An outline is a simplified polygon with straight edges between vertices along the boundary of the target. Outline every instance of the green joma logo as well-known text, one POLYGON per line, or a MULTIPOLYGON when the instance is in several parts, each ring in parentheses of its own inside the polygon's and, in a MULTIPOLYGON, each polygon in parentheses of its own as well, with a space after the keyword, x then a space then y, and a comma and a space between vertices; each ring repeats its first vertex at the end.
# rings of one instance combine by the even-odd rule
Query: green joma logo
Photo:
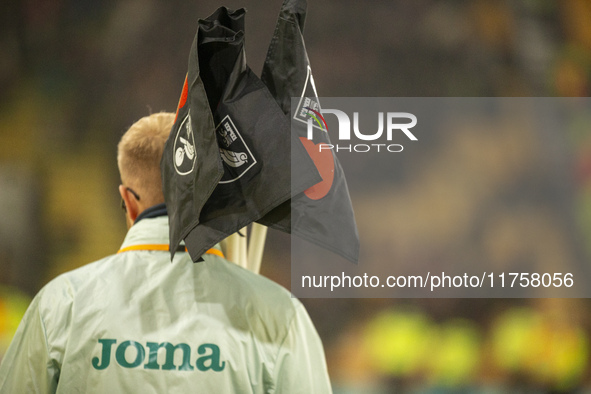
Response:
MULTIPOLYGON (((118 364, 125 368, 136 368, 143 364, 143 369, 191 371, 195 369, 191 362, 191 348, 188 344, 182 343, 174 345, 168 342, 157 343, 155 342, 147 342, 145 347, 137 341, 127 340, 118 345, 115 352, 115 359, 118 364), (182 361, 179 365, 175 365, 174 360, 175 351, 182 351, 182 361), (158 350, 164 348, 165 355, 163 364, 158 364, 158 350), (146 349, 148 353, 146 356, 146 349)), ((211 370, 217 372, 222 371, 225 367, 225 361, 220 361, 220 349, 216 344, 206 343, 200 345, 197 349, 198 356, 195 362, 195 367, 200 371, 207 371, 211 370)), ((100 371, 110 366, 113 345, 117 343, 117 339, 99 339, 98 341, 102 346, 101 357, 92 357, 92 366, 96 369, 100 371)))

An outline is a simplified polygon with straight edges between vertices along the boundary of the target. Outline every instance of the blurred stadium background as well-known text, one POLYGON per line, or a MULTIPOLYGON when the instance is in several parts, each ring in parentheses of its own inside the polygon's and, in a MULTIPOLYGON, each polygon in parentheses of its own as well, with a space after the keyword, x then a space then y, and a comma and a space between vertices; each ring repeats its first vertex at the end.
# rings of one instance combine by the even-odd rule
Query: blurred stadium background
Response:
MULTIPOLYGON (((150 112, 175 110, 186 69, 188 53, 199 17, 207 17, 218 5, 248 9, 246 39, 248 63, 259 74, 281 2, 255 1, 105 0, 4 0, 0 26, 0 281, 0 355, 4 352, 31 297, 52 277, 117 251, 126 231, 117 191, 119 182, 115 160, 116 142, 130 124, 150 112)), ((589 96, 591 74, 591 2, 587 0, 455 0, 375 1, 325 0, 309 2, 305 39, 320 96, 468 96, 589 96)), ((335 393, 591 392, 589 353, 591 330, 590 300, 566 299, 310 299, 305 302, 324 342, 335 393)), ((557 225, 558 218, 535 206, 517 206, 510 212, 484 211, 479 218, 490 230, 479 253, 489 259, 543 258, 575 264, 589 264, 591 229, 591 131, 575 127, 557 136, 556 151, 565 158, 566 170, 552 175, 566 179, 559 193, 572 220, 557 225), (525 232, 529 242, 516 242, 525 232)), ((498 150, 501 139, 473 138, 462 149, 488 149, 488 166, 493 169, 498 185, 514 185, 513 192, 528 191, 518 159, 507 166, 498 150)), ((261 273, 289 288, 289 238, 270 231, 261 273)), ((417 214, 412 218, 421 226, 430 226, 432 218, 421 209, 447 196, 429 195, 419 202, 398 198, 399 210, 417 214)), ((480 166, 478 155, 448 153, 449 143, 434 146, 439 166, 480 166)), ((452 215, 442 215, 436 225, 445 231, 431 231, 430 244, 438 245, 435 253, 446 254, 444 237, 461 225, 452 215)), ((430 190, 428 176, 418 190, 430 190)), ((417 257, 430 252, 416 249, 417 257)), ((410 254, 416 245, 407 245, 410 254)))

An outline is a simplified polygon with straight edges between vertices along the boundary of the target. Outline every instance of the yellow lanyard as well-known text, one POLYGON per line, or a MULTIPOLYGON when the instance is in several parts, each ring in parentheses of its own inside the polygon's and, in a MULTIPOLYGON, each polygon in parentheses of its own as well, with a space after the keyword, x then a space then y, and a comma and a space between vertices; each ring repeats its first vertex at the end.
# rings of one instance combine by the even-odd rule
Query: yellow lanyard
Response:
MULTIPOLYGON (((142 244, 140 245, 133 245, 122 248, 117 253, 121 253, 129 251, 169 251, 169 244, 142 244)), ((212 254, 224 258, 223 254, 219 249, 211 248, 204 253, 208 254, 212 254)), ((186 252, 187 250, 185 247, 184 251, 186 252)))

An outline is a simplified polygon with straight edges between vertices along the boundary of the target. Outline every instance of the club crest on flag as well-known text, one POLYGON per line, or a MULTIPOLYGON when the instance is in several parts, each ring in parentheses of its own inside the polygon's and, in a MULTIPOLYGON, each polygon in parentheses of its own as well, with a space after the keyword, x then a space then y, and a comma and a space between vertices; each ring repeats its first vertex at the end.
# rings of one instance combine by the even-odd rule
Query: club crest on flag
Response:
POLYGON ((238 130, 229 115, 226 115, 216 128, 216 136, 218 140, 220 153, 224 166, 224 174, 219 183, 224 184, 233 182, 240 178, 258 163, 257 161, 238 130))
POLYGON ((191 121, 190 112, 189 112, 182 122, 175 137, 174 152, 174 156, 173 161, 176 172, 180 175, 188 175, 194 170, 196 159, 196 155, 194 137, 191 121))
MULTIPOLYGON (((310 66, 308 64, 306 78, 299 102, 293 118, 298 121, 307 124, 310 117, 315 112, 320 113, 321 111, 316 89, 310 66)), ((316 124, 311 125, 322 130, 322 128, 316 124)))

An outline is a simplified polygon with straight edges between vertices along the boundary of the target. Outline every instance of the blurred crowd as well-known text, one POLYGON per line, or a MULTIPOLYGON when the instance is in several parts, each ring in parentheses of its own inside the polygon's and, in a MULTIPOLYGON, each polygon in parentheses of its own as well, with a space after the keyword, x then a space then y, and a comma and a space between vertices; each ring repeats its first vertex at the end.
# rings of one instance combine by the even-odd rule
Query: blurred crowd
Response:
MULTIPOLYGON (((187 58, 198 18, 206 17, 220 5, 247 8, 246 45, 248 63, 259 74, 281 2, 254 1, 108 0, 6 0, 0 18, 0 156, 0 354, 4 351, 31 297, 52 277, 116 251, 125 233, 125 222, 119 209, 115 147, 122 133, 135 120, 151 112, 175 110, 187 65, 187 58)), ((378 96, 420 97, 425 96, 588 96, 591 76, 591 3, 587 0, 457 0, 377 1, 324 0, 309 2, 305 39, 319 95, 351 97, 378 96)), ((589 355, 591 335, 589 300, 557 299, 433 299, 429 300, 303 299, 325 344, 329 366, 336 393, 389 393, 395 390, 420 393, 471 392, 583 392, 591 390, 589 355)), ((543 258, 565 258, 566 263, 588 269, 591 240, 591 132, 583 127, 574 127, 555 137, 552 147, 562 159, 559 172, 544 175, 557 181, 537 191, 554 195, 554 185, 561 187, 555 212, 535 208, 511 212, 492 210, 477 217, 490 231, 487 246, 478 250, 489 258, 543 258), (534 231, 525 250, 515 245, 521 231, 534 231)), ((453 215, 427 216, 417 198, 441 189, 430 187, 436 176, 422 178, 407 188, 401 184, 398 204, 417 204, 406 213, 417 218, 415 225, 444 230, 430 232, 435 250, 413 249, 407 243, 408 256, 446 255, 448 248, 462 247, 446 241, 460 225, 453 215)), ((452 158, 460 166, 485 165, 500 178, 523 184, 522 160, 508 161, 496 151, 498 139, 475 137, 474 141, 488 156, 470 155, 472 145, 465 145, 462 157, 453 156, 435 137, 432 157, 443 170, 452 158), (485 163, 483 157, 497 158, 485 163)), ((287 237, 270 232, 261 272, 289 288, 289 243, 287 237)), ((376 201, 360 201, 360 210, 376 201)), ((462 202, 477 201, 475 196, 467 195, 462 202)))

